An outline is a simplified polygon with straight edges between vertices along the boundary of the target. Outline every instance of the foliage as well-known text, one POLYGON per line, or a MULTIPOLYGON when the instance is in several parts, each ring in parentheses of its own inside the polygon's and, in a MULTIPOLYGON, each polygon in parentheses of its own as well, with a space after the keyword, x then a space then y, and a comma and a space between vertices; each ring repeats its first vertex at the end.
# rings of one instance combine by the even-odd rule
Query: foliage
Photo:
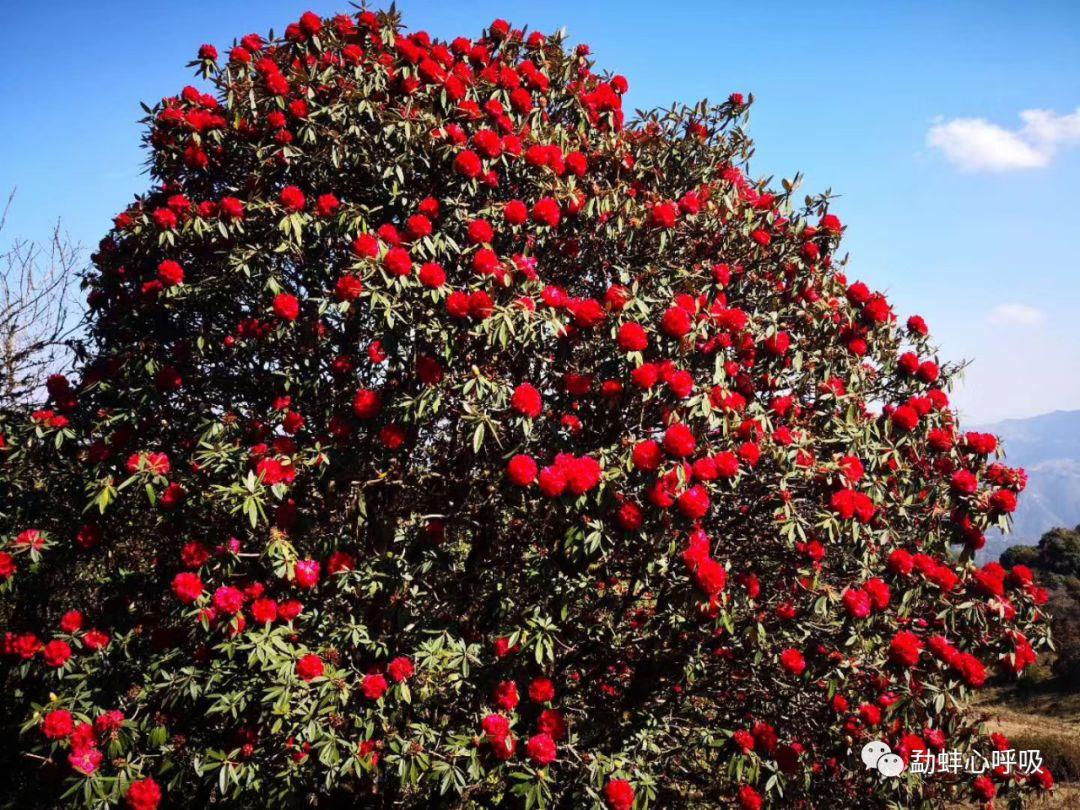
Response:
MULTIPOLYGON (((216 92, 186 88, 146 112, 152 189, 116 218, 85 279, 89 309, 79 367, 49 382, 50 406, 1 427, 6 698, 21 735, 8 741, 13 804, 290 806, 637 807, 918 805, 971 787, 877 777, 857 760, 864 741, 883 737, 899 752, 984 745, 963 701, 996 668, 1019 673, 1047 639, 1031 578, 969 561, 989 525, 1006 526, 1024 476, 994 461, 994 437, 960 432, 945 393, 957 367, 937 361, 921 317, 899 326, 886 297, 844 277, 837 251, 842 228, 825 195, 797 200, 794 180, 775 190, 747 176, 746 97, 623 118, 624 78, 596 72, 586 49, 496 22, 478 39, 443 43, 402 31, 395 12, 322 19, 307 13, 278 40, 247 36, 223 59, 205 45, 195 63, 216 92)), ((1050 784, 1044 775, 998 781, 1003 796, 1050 784)))
POLYGON ((1048 582, 1059 583, 1068 578, 1080 578, 1080 525, 1074 529, 1056 528, 1044 533, 1036 546, 1027 546, 1019 545, 1008 548, 1001 555, 1001 564, 1011 567, 1018 565, 1025 565, 1038 570, 1048 582))
POLYGON ((1050 596, 1045 609, 1050 616, 1057 654, 1052 661, 1054 671, 1060 678, 1060 684, 1070 690, 1080 690, 1080 526, 1075 529, 1055 528, 1045 533, 1036 546, 1012 546, 1001 555, 1001 563, 1010 567, 1021 566, 1033 570, 1041 583, 1048 588, 1050 596))

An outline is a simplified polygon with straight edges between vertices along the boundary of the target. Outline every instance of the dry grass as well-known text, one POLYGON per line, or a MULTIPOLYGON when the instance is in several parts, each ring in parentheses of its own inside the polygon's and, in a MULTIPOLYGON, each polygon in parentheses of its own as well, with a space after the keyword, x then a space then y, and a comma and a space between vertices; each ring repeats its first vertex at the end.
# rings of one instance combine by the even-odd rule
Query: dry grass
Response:
POLYGON ((1027 690, 989 690, 981 696, 975 708, 983 713, 989 730, 1005 734, 1015 749, 1036 749, 1042 752, 1044 764, 1049 768, 1058 784, 1052 794, 1034 798, 1025 806, 1039 810, 1063 810, 1080 808, 1080 694, 1064 694, 1047 688, 1027 690))

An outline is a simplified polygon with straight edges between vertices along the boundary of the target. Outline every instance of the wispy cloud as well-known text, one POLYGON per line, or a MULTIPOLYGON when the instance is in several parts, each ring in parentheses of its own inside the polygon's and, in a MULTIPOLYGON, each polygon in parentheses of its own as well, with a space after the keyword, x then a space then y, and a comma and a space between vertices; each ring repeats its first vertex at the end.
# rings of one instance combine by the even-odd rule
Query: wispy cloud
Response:
POLYGON ((947 159, 962 170, 998 172, 1045 167, 1060 149, 1080 143, 1080 107, 1075 112, 1060 115, 1050 110, 1035 109, 1022 111, 1019 116, 1022 124, 1013 130, 980 118, 958 118, 936 121, 927 133, 926 142, 929 147, 939 149, 947 159))
POLYGON ((1045 321, 1045 314, 1042 310, 1028 305, 1017 303, 1003 303, 994 307, 988 314, 987 319, 991 324, 1003 326, 1031 326, 1040 324, 1045 321))

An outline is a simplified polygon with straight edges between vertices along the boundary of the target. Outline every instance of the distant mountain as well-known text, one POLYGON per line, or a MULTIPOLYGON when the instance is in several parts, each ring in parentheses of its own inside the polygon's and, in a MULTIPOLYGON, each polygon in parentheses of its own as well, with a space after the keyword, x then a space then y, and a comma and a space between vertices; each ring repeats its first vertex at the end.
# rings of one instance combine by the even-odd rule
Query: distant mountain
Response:
POLYGON ((974 428, 981 431, 993 433, 1003 440, 1008 465, 1025 468, 1029 477, 1028 486, 1020 498, 1012 534, 1005 536, 996 533, 988 537, 987 546, 979 556, 983 559, 996 559, 1006 547, 1019 544, 1034 545, 1045 531, 1055 527, 1071 528, 1080 525, 1080 411, 1057 411, 1024 419, 1011 419, 974 428))

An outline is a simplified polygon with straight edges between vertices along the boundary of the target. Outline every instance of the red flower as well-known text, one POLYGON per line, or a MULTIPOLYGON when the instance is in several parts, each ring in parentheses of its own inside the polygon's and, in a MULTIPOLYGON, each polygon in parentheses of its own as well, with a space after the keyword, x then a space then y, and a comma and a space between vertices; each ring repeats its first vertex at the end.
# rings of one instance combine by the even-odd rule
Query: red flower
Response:
POLYGON ((285 600, 278 607, 278 615, 281 620, 287 622, 292 622, 301 615, 304 606, 299 601, 293 600, 285 600))
POLYGON ((388 251, 383 260, 383 265, 391 275, 401 277, 407 276, 411 274, 413 265, 410 253, 405 248, 395 247, 388 251))
POLYGON ((234 615, 240 611, 243 605, 244 599, 243 593, 237 588, 230 586, 221 586, 215 590, 212 601, 215 608, 225 614, 230 615, 234 615))
POLYGON ((920 638, 910 631, 899 631, 894 636, 890 644, 889 652, 890 658, 893 662, 903 667, 908 668, 915 666, 918 662, 920 654, 923 648, 923 643, 920 638))
POLYGON ((407 219, 405 227, 410 237, 415 240, 420 239, 429 235, 433 232, 433 228, 431 220, 425 214, 414 214, 407 219))
POLYGON ((189 604, 193 603, 199 599, 203 592, 203 584, 197 574, 186 572, 180 572, 174 578, 172 584, 172 588, 177 597, 183 602, 189 604))
POLYGON ((84 617, 78 610, 72 610, 65 613, 60 620, 60 628, 63 632, 71 634, 76 632, 82 628, 84 624, 84 617))
POLYGON ((671 202, 665 202, 654 205, 650 210, 649 215, 649 222, 654 227, 664 229, 669 229, 674 227, 678 214, 678 210, 675 204, 671 202))
POLYGON ((858 619, 866 618, 871 613, 871 603, 869 595, 863 589, 848 589, 843 596, 843 604, 849 616, 858 619))
POLYGON ((493 739, 498 739, 506 737, 510 732, 510 728, 509 721, 503 716, 496 714, 489 714, 482 719, 481 726, 487 736, 493 739))
POLYGON ((916 427, 919 421, 919 416, 915 409, 908 405, 902 405, 894 410, 889 419, 895 427, 902 432, 906 432, 910 431, 916 427))
POLYGON ((858 710, 859 716, 863 723, 872 727, 878 725, 881 720, 881 712, 880 708, 872 704, 864 704, 858 710))
POLYGON ((986 668, 979 659, 969 653, 961 653, 953 659, 952 665, 961 676, 967 685, 973 688, 979 688, 984 685, 987 677, 986 668))
POLYGON ((518 200, 511 200, 505 204, 503 211, 503 215, 506 222, 512 225, 520 225, 526 222, 528 215, 528 209, 522 201, 518 200))
POLYGON ((604 787, 604 799, 608 810, 632 810, 636 795, 633 787, 630 782, 620 779, 612 779, 604 787))
POLYGON ((359 297, 364 288, 362 281, 357 276, 348 274, 339 278, 335 285, 335 297, 341 301, 352 301, 359 297))
POLYGON ((686 310, 681 307, 673 307, 666 310, 662 317, 661 324, 661 328, 664 333, 675 338, 680 338, 688 334, 692 327, 692 321, 691 314, 686 310))
POLYGON ((527 455, 519 454, 511 458, 507 466, 507 473, 512 483, 520 487, 524 487, 531 484, 536 480, 538 471, 538 466, 535 460, 527 455))
POLYGON ((86 776, 91 776, 96 772, 104 756, 100 751, 92 747, 83 747, 77 748, 73 746, 68 755, 69 763, 73 770, 86 776))
POLYGON ((1004 596, 1006 571, 999 563, 990 563, 975 571, 973 575, 973 579, 977 589, 986 596, 1004 596))
POLYGON ((236 197, 223 197, 219 204, 219 210, 223 218, 235 221, 244 219, 245 213, 245 207, 243 202, 236 197))
POLYGON ((913 561, 910 553, 902 549, 895 549, 890 554, 887 563, 889 570, 895 574, 904 575, 910 574, 913 569, 913 561))
POLYGON ((361 683, 361 690, 365 697, 373 701, 381 698, 385 693, 389 687, 387 680, 382 674, 376 673, 368 673, 363 679, 361 683))
POLYGON ((703 518, 708 512, 710 505, 710 500, 707 489, 699 485, 694 485, 681 494, 676 501, 680 512, 689 519, 696 520, 703 518))
POLYGON ((446 274, 442 266, 434 262, 429 262, 422 265, 418 277, 421 283, 425 286, 433 288, 438 288, 443 286, 446 281, 446 274))
POLYGON ((158 208, 153 211, 151 216, 156 226, 162 230, 172 230, 178 225, 178 217, 173 211, 167 208, 158 208))
POLYGON ((540 714, 537 720, 537 727, 539 731, 547 733, 557 742, 566 738, 567 734, 567 728, 564 716, 560 711, 553 709, 545 709, 540 714))
POLYGON ((997 794, 997 788, 989 777, 985 776, 978 776, 973 782, 972 787, 973 791, 980 801, 989 802, 995 798, 997 794))
POLYGON ((353 403, 353 410, 357 417, 361 419, 370 419, 377 415, 381 410, 381 398, 378 392, 367 389, 361 389, 356 393, 353 403))
POLYGON ((526 744, 526 748, 529 758, 536 764, 542 767, 547 765, 554 761, 557 757, 557 752, 555 743, 551 736, 545 733, 540 733, 530 738, 526 744))
POLYGON ((179 285, 183 283, 185 277, 183 268, 177 262, 170 260, 165 260, 159 264, 157 274, 158 278, 166 288, 179 285))
POLYGON ((953 590, 959 581, 959 577, 951 568, 946 565, 935 565, 926 571, 925 575, 927 580, 935 584, 942 590, 947 592, 953 590))
POLYGON ((324 666, 323 662, 319 656, 314 654, 307 654, 296 660, 295 669, 297 676, 307 683, 318 677, 324 676, 324 666))
POLYGON ((316 214, 321 217, 328 217, 336 213, 340 206, 340 202, 334 194, 327 193, 319 196, 316 201, 316 214))
POLYGON ((282 190, 279 195, 279 203, 289 211, 296 213, 304 210, 306 206, 306 199, 304 194, 298 187, 289 185, 282 190))
POLYGON ((85 647, 93 651, 97 651, 106 648, 109 644, 111 639, 107 633, 96 629, 90 629, 84 634, 82 639, 85 647))
POLYGON ((787 352, 791 344, 791 339, 788 333, 781 331, 772 335, 765 340, 763 344, 766 351, 770 354, 776 356, 782 356, 787 352))
POLYGON ((464 150, 457 155, 454 161, 454 168, 456 172, 468 178, 473 179, 479 177, 482 172, 482 165, 480 159, 475 152, 468 150, 464 150))
POLYGON ((471 220, 467 227, 467 236, 470 243, 475 244, 488 244, 492 242, 494 238, 494 232, 490 224, 486 220, 478 219, 471 220))
POLYGON ((311 589, 315 587, 319 581, 321 574, 321 565, 319 561, 310 559, 297 561, 294 568, 294 576, 297 586, 304 589, 311 589))
POLYGON ((540 393, 535 387, 528 383, 523 383, 516 387, 511 397, 511 405, 518 413, 531 418, 535 418, 540 415, 543 405, 540 393))
POLYGON ((327 558, 326 569, 328 574, 332 575, 347 571, 355 570, 356 565, 356 560, 354 556, 348 552, 342 551, 335 551, 327 558))
POLYGON ((512 681, 501 681, 496 687, 494 694, 494 702, 496 706, 505 711, 512 712, 517 706, 519 702, 519 696, 516 684, 512 681))
POLYGON ((491 749, 496 758, 502 761, 506 761, 512 758, 515 754, 517 741, 512 734, 508 733, 500 737, 490 737, 488 741, 491 745, 491 749))
POLYGON ((9 579, 15 574, 17 567, 14 562, 14 558, 7 552, 0 552, 0 581, 5 581, 9 579))
POLYGON ((539 224, 546 225, 553 228, 558 226, 560 221, 561 215, 558 203, 553 198, 542 198, 535 203, 532 210, 532 219, 539 224))
POLYGON ((648 342, 648 338, 644 329, 640 324, 629 322, 624 324, 619 328, 617 340, 619 346, 625 351, 643 351, 647 348, 648 342))
POLYGON ((553 701, 555 697, 555 689, 551 679, 540 677, 535 679, 529 684, 528 693, 531 701, 538 703, 544 703, 553 701))
POLYGON ((353 253, 362 258, 373 258, 377 256, 379 252, 379 242, 377 238, 369 233, 365 233, 358 236, 351 244, 351 249, 353 253))
POLYGON ((404 656, 400 656, 390 661, 387 667, 387 671, 391 679, 396 683, 400 683, 411 677, 415 671, 413 663, 410 658, 404 656))
POLYGON ((299 301, 295 296, 284 293, 279 293, 274 299, 272 307, 276 316, 283 320, 292 322, 296 320, 299 314, 299 301))
POLYGON ((740 810, 761 810, 763 805, 763 801, 760 795, 754 788, 749 785, 741 785, 738 791, 738 799, 740 810))
POLYGON ((796 649, 790 648, 785 650, 780 654, 779 658, 781 665, 788 674, 797 677, 801 675, 806 669, 806 663, 802 654, 796 649))
POLYGON ((955 493, 969 495, 975 493, 978 488, 978 481, 975 475, 970 471, 965 469, 961 469, 953 473, 950 479, 951 488, 955 493))
POLYGON ((988 503, 990 511, 994 513, 1011 513, 1015 511, 1017 507, 1017 497, 1015 493, 1009 490, 1003 489, 999 489, 991 493, 988 503))
POLYGON ((42 733, 49 739, 63 739, 71 735, 74 729, 74 721, 71 713, 63 709, 57 709, 49 712, 44 716, 42 723, 42 733))
POLYGON ((879 611, 887 608, 891 598, 891 592, 889 586, 882 580, 878 578, 874 578, 869 580, 864 584, 863 589, 867 594, 874 609, 879 611))
POLYGON ((130 810, 156 810, 162 800, 162 791, 153 778, 148 777, 131 783, 125 796, 126 803, 130 810))
POLYGON ((739 473, 739 459, 736 454, 730 451, 722 451, 712 457, 718 477, 726 479, 734 478, 739 473))
POLYGON ((830 499, 830 506, 841 519, 848 520, 855 519, 862 523, 869 523, 873 518, 876 508, 872 500, 864 493, 848 489, 844 489, 833 493, 830 499))
POLYGON ((705 557, 693 562, 691 566, 696 585, 706 597, 714 597, 725 588, 727 579, 727 571, 721 563, 711 557, 705 557))
POLYGON ((306 35, 313 36, 319 34, 322 29, 323 25, 321 18, 313 12, 308 11, 301 16, 299 21, 300 27, 306 35))
POLYGON ((641 507, 634 503, 629 501, 621 504, 616 514, 616 517, 621 528, 627 531, 637 531, 643 525, 644 517, 641 507))
POLYGON ((696 440, 691 430, 685 424, 677 423, 667 429, 664 438, 664 449, 673 456, 680 458, 692 455, 696 448, 696 440))
POLYGON ((251 610, 252 618, 259 624, 269 624, 276 620, 278 616, 278 605, 273 599, 267 598, 255 599, 251 606, 251 610))

